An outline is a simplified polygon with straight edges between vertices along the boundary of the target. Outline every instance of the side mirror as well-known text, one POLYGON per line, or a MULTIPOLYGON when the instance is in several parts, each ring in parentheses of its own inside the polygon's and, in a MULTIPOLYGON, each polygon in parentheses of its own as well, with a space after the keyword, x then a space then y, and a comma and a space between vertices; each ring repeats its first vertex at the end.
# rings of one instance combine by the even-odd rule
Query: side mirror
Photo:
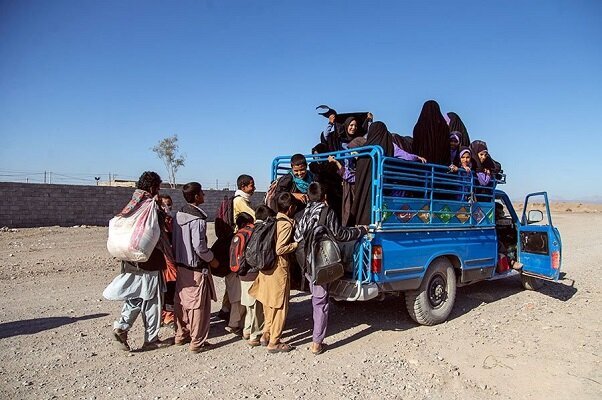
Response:
POLYGON ((528 219, 527 224, 531 224, 543 221, 543 212, 539 210, 530 210, 528 214, 528 219))

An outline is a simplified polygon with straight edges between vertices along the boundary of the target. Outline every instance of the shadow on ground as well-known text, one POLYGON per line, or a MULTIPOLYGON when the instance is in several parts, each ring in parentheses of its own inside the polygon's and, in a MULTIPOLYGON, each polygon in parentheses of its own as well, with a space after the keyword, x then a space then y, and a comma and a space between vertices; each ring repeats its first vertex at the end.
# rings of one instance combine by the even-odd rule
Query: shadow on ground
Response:
POLYGON ((14 321, 0 324, 0 339, 3 339, 16 336, 34 334, 47 330, 74 323, 80 321, 104 317, 110 314, 107 313, 100 313, 77 317, 52 317, 31 319, 19 321, 14 321))
MULTIPOLYGON (((420 326, 411 319, 407 311, 404 296, 389 295, 382 300, 373 300, 365 302, 336 302, 331 299, 327 340, 330 349, 342 346, 378 331, 403 331, 420 326), (336 342, 329 341, 328 338, 361 325, 365 327, 361 330, 336 342)), ((469 313, 474 309, 482 305, 496 302, 524 291, 519 276, 493 281, 485 281, 458 288, 454 307, 448 319, 450 321, 469 313)), ((289 343, 295 346, 308 345, 312 340, 312 328, 313 324, 311 300, 309 293, 298 292, 290 297, 299 300, 292 302, 287 320, 287 326, 284 336, 289 343)), ((569 301, 577 291, 575 287, 556 282, 545 282, 539 293, 561 301, 569 301)))

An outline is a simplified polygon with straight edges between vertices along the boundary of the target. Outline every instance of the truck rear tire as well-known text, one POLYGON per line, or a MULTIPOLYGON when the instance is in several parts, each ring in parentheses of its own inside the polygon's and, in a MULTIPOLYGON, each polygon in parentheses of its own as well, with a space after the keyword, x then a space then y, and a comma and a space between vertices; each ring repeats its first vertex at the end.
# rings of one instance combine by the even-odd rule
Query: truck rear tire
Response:
POLYGON ((412 319, 418 323, 424 325, 435 325, 445 321, 451 312, 455 301, 456 293, 456 276, 452 265, 448 259, 443 257, 434 260, 428 268, 419 289, 415 291, 410 291, 405 293, 406 307, 412 319))
POLYGON ((544 281, 540 279, 534 277, 521 274, 521 282, 524 289, 529 290, 537 291, 543 287, 544 281))

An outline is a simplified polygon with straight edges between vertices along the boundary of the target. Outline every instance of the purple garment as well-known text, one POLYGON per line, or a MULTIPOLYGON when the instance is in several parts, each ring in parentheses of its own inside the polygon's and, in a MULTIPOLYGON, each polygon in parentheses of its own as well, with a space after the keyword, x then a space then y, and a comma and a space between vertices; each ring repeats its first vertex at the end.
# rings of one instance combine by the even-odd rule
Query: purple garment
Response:
POLYGON ((329 292, 328 284, 324 285, 313 285, 309 276, 308 278, 312 295, 313 323, 313 327, 312 342, 321 344, 325 339, 328 322, 329 304, 329 292))
POLYGON ((477 172, 476 175, 478 179, 480 185, 485 186, 489 185, 491 181, 491 175, 487 174, 483 172, 477 172))
POLYGON ((418 156, 407 152, 402 149, 394 143, 393 142, 394 152, 393 157, 409 161, 419 161, 419 160, 418 156))

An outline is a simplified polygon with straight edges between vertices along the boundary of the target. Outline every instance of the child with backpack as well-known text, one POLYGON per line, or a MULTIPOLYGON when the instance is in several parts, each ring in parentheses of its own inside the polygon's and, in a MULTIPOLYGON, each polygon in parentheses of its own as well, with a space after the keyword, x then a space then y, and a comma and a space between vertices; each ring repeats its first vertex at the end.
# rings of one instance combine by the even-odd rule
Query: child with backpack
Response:
MULTIPOLYGON (((343 227, 338 220, 335 212, 328 206, 326 195, 326 187, 314 181, 308 188, 308 197, 309 201, 295 229, 294 238, 295 242, 299 243, 305 238, 309 240, 308 235, 315 227, 322 222, 334 236, 337 241, 343 242, 355 240, 366 234, 368 230, 366 226, 352 227, 343 227)), ((309 281, 310 285, 310 290, 312 294, 313 323, 313 330, 311 352, 316 355, 320 354, 324 351, 326 346, 323 342, 326 334, 328 320, 329 306, 329 284, 314 285, 310 274, 306 270, 306 277, 309 281)))
POLYGON ((198 182, 191 182, 184 185, 182 191, 187 204, 176 213, 173 225, 173 249, 178 269, 176 283, 175 310, 177 327, 175 341, 176 345, 183 345, 189 343, 189 350, 194 353, 198 353, 211 346, 206 340, 209 332, 211 312, 211 300, 216 301, 215 289, 210 268, 217 268, 218 262, 207 245, 206 228, 206 213, 198 207, 204 203, 204 193, 201 186, 198 182))
MULTIPOLYGON (((248 293, 249 290, 258 276, 259 272, 258 268, 250 268, 247 264, 244 271, 239 271, 239 276, 241 287, 241 304, 246 308, 243 331, 243 338, 246 339, 249 346, 254 347, 261 345, 260 340, 264 326, 263 306, 257 299, 248 293)), ((255 214, 256 218, 255 224, 261 224, 270 217, 275 217, 276 213, 265 205, 261 205, 257 209, 255 214)), ((241 227, 242 221, 236 221, 239 228, 237 235, 244 234, 246 229, 252 230, 254 225, 248 224, 241 227)), ((238 256, 244 258, 244 252, 238 256)), ((245 268, 241 264, 240 268, 245 268)))
POLYGON ((288 352, 294 348, 286 343, 282 343, 280 339, 283 331, 288 311, 290 292, 290 263, 289 256, 294 253, 298 245, 293 239, 293 216, 295 212, 294 200, 292 193, 281 193, 277 200, 278 213, 276 219, 275 250, 276 257, 273 267, 264 266, 257 278, 252 285, 248 293, 262 303, 264 310, 264 328, 260 341, 262 345, 266 345, 269 353, 288 352))
POLYGON ((243 328, 245 313, 245 308, 241 303, 241 281, 238 273, 246 273, 240 269, 242 263, 243 270, 246 267, 244 257, 244 249, 249 238, 252 232, 254 219, 251 215, 245 212, 240 212, 236 219, 236 225, 237 231, 232 240, 230 247, 230 267, 231 271, 225 278, 225 286, 230 308, 228 323, 224 330, 237 335, 242 333, 244 339, 248 339, 248 335, 245 335, 243 328))

